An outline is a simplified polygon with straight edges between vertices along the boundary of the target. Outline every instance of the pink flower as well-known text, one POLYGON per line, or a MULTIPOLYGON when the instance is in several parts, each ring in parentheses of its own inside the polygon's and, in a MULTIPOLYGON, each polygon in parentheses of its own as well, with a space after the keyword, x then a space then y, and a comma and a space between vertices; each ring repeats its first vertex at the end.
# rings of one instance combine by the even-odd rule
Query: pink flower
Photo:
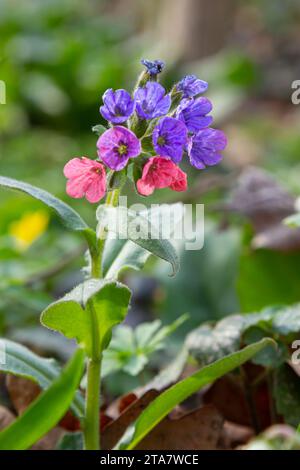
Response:
POLYGON ((105 167, 101 163, 85 157, 80 158, 74 158, 67 163, 64 168, 64 174, 66 178, 68 178, 66 189, 68 195, 74 198, 81 198, 85 196, 89 202, 94 203, 98 202, 104 195, 106 190, 106 180, 105 167))
POLYGON ((153 193, 154 189, 159 189, 168 187, 175 191, 185 191, 187 188, 187 175, 171 160, 160 156, 156 156, 149 159, 143 169, 142 178, 137 181, 137 190, 141 195, 148 196, 153 193))

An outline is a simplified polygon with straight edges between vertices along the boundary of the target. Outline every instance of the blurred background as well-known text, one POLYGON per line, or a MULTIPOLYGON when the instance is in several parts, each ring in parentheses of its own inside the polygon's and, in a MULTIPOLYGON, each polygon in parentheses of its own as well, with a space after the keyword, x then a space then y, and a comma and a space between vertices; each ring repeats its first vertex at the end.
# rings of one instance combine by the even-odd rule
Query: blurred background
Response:
MULTIPOLYGON (((300 106, 291 104, 292 82, 300 78, 300 6, 298 0, 150 0, 42 0, 0 0, 0 79, 6 82, 6 105, 0 105, 0 173, 35 184, 64 199, 93 224, 95 208, 84 201, 71 200, 65 193, 64 164, 74 156, 95 156, 96 137, 91 131, 92 126, 101 122, 99 107, 103 93, 108 87, 132 89, 141 69, 140 58, 163 59, 167 65, 161 79, 166 88, 185 74, 192 73, 209 82, 207 95, 213 102, 215 126, 224 129, 229 142, 222 165, 201 172, 185 167, 189 175, 189 192, 182 194, 159 191, 146 202, 168 202, 205 203, 206 246, 200 251, 181 251, 182 267, 176 279, 167 277, 169 267, 152 258, 142 274, 126 273, 125 280, 134 290, 133 306, 128 321, 132 325, 158 318, 168 324, 187 311, 190 317, 174 336, 165 358, 166 363, 187 332, 207 320, 216 320, 236 312, 252 312, 272 304, 300 301, 300 233, 282 226, 281 220, 294 211, 295 200, 300 193, 300 106)), ((64 229, 54 215, 33 199, 16 193, 0 191, 0 334, 19 340, 65 359, 73 346, 37 327, 39 314, 47 304, 68 290, 83 277, 80 270, 84 257, 84 247, 78 237, 64 229)), ((127 189, 131 201, 137 200, 132 188, 127 189)))

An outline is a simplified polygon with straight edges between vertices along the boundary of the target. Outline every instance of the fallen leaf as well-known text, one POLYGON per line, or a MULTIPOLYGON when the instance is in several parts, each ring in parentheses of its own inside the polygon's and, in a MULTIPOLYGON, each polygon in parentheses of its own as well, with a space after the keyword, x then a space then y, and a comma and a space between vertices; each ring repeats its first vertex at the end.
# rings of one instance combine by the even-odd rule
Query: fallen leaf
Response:
MULTIPOLYGON (((122 436, 129 425, 133 423, 144 409, 148 406, 148 404, 156 398, 160 394, 155 390, 148 390, 145 394, 138 398, 121 413, 116 419, 106 426, 102 434, 101 439, 101 448, 104 450, 108 450, 113 448, 122 436)), ((108 415, 110 415, 109 408, 107 410, 108 415)))
POLYGON ((31 447, 31 450, 53 450, 56 446, 59 440, 61 439, 65 432, 63 428, 57 427, 56 427, 51 430, 37 442, 31 447))
POLYGON ((15 376, 8 374, 6 378, 6 385, 11 402, 14 408, 18 415, 22 414, 30 404, 39 394, 41 390, 39 386, 33 382, 27 379, 20 377, 15 376))
POLYGON ((223 418, 214 406, 207 405, 193 411, 178 418, 167 417, 158 424, 139 444, 135 449, 139 450, 213 450, 217 449, 217 445, 220 438, 223 424, 223 418))
POLYGON ((3 406, 0 405, 0 430, 2 430, 12 423, 15 419, 16 418, 14 414, 7 408, 3 406))
POLYGON ((247 426, 243 426, 229 421, 225 421, 222 430, 220 438, 218 445, 218 448, 225 449, 233 449, 239 446, 246 444, 250 439, 254 437, 254 432, 252 428, 247 426))

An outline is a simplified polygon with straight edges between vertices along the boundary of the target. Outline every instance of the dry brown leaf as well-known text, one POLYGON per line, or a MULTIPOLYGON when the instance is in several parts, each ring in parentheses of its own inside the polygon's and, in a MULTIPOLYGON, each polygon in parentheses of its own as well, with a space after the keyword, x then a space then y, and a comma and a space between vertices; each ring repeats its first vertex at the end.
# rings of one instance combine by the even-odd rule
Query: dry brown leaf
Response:
POLYGON ((19 415, 22 414, 31 403, 39 394, 41 389, 37 384, 29 380, 24 378, 11 375, 7 375, 6 380, 6 385, 9 395, 11 401, 14 408, 19 415))
POLYGON ((65 432, 65 430, 59 427, 54 427, 56 428, 51 429, 48 433, 31 447, 31 450, 54 450, 58 442, 61 438, 65 432))
POLYGON ((11 424, 15 419, 16 418, 14 414, 7 408, 0 405, 0 430, 2 430, 11 424))
POLYGON ((251 438, 255 436, 253 429, 247 426, 243 426, 229 421, 225 421, 223 427, 221 434, 220 440, 217 446, 222 449, 233 449, 238 446, 246 444, 251 438))
MULTIPOLYGON (((156 390, 148 390, 145 394, 138 398, 133 402, 112 422, 106 426, 102 434, 101 439, 101 445, 103 450, 113 449, 116 444, 122 436, 129 425, 133 423, 141 413, 159 394, 156 390)), ((110 414, 108 407, 107 413, 110 414)))
POLYGON ((214 404, 222 414, 226 420, 244 425, 251 425, 251 420, 248 407, 243 388, 240 383, 239 383, 230 376, 224 376, 213 384, 205 393, 203 397, 204 404, 214 404))
POLYGON ((176 419, 167 417, 158 424, 139 444, 135 449, 146 450, 213 450, 217 449, 218 441, 220 440, 223 423, 223 418, 214 406, 208 405, 195 410, 176 419))

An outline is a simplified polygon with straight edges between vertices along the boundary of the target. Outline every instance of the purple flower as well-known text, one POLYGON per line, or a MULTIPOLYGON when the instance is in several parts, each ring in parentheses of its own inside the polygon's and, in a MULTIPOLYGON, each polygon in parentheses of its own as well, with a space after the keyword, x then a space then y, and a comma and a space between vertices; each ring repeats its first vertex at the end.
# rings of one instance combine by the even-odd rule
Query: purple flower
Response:
POLYGON ((141 146, 140 142, 134 133, 126 128, 121 126, 116 126, 104 132, 99 138, 97 142, 97 152, 100 159, 110 168, 117 171, 122 170, 126 165, 129 159, 136 157, 141 153, 141 146))
POLYGON ((183 93, 183 98, 193 97, 197 95, 206 91, 208 87, 208 83, 204 81, 199 79, 194 75, 186 75, 177 85, 177 90, 183 93))
POLYGON ((227 144, 227 139, 225 135, 222 131, 210 128, 208 128, 199 131, 190 141, 188 147, 188 152, 191 164, 198 169, 203 169, 207 166, 211 166, 215 165, 220 162, 222 158, 221 151, 224 150, 227 144))
POLYGON ((107 89, 103 96, 104 105, 100 107, 100 112, 105 119, 115 124, 120 124, 127 120, 132 114, 135 108, 135 104, 129 93, 125 90, 121 89, 114 91, 111 89, 107 89))
POLYGON ((213 119, 211 116, 206 116, 212 109, 212 104, 209 99, 202 97, 195 100, 187 99, 182 100, 178 108, 176 113, 176 117, 182 121, 186 126, 190 132, 195 133, 204 128, 208 127, 212 123, 213 119))
POLYGON ((139 116, 144 119, 153 119, 168 113, 171 103, 171 99, 169 95, 165 95, 165 89, 158 82, 147 82, 145 86, 137 89, 135 93, 136 109, 139 116))
POLYGON ((148 73, 151 75, 156 75, 162 72, 163 68, 164 68, 165 64, 163 61, 157 60, 151 61, 143 59, 142 58, 141 62, 146 68, 148 73))
POLYGON ((183 122, 171 117, 163 117, 159 122, 153 131, 153 143, 155 150, 159 156, 170 157, 176 164, 180 161, 182 157, 184 147, 187 142, 187 129, 183 122))

